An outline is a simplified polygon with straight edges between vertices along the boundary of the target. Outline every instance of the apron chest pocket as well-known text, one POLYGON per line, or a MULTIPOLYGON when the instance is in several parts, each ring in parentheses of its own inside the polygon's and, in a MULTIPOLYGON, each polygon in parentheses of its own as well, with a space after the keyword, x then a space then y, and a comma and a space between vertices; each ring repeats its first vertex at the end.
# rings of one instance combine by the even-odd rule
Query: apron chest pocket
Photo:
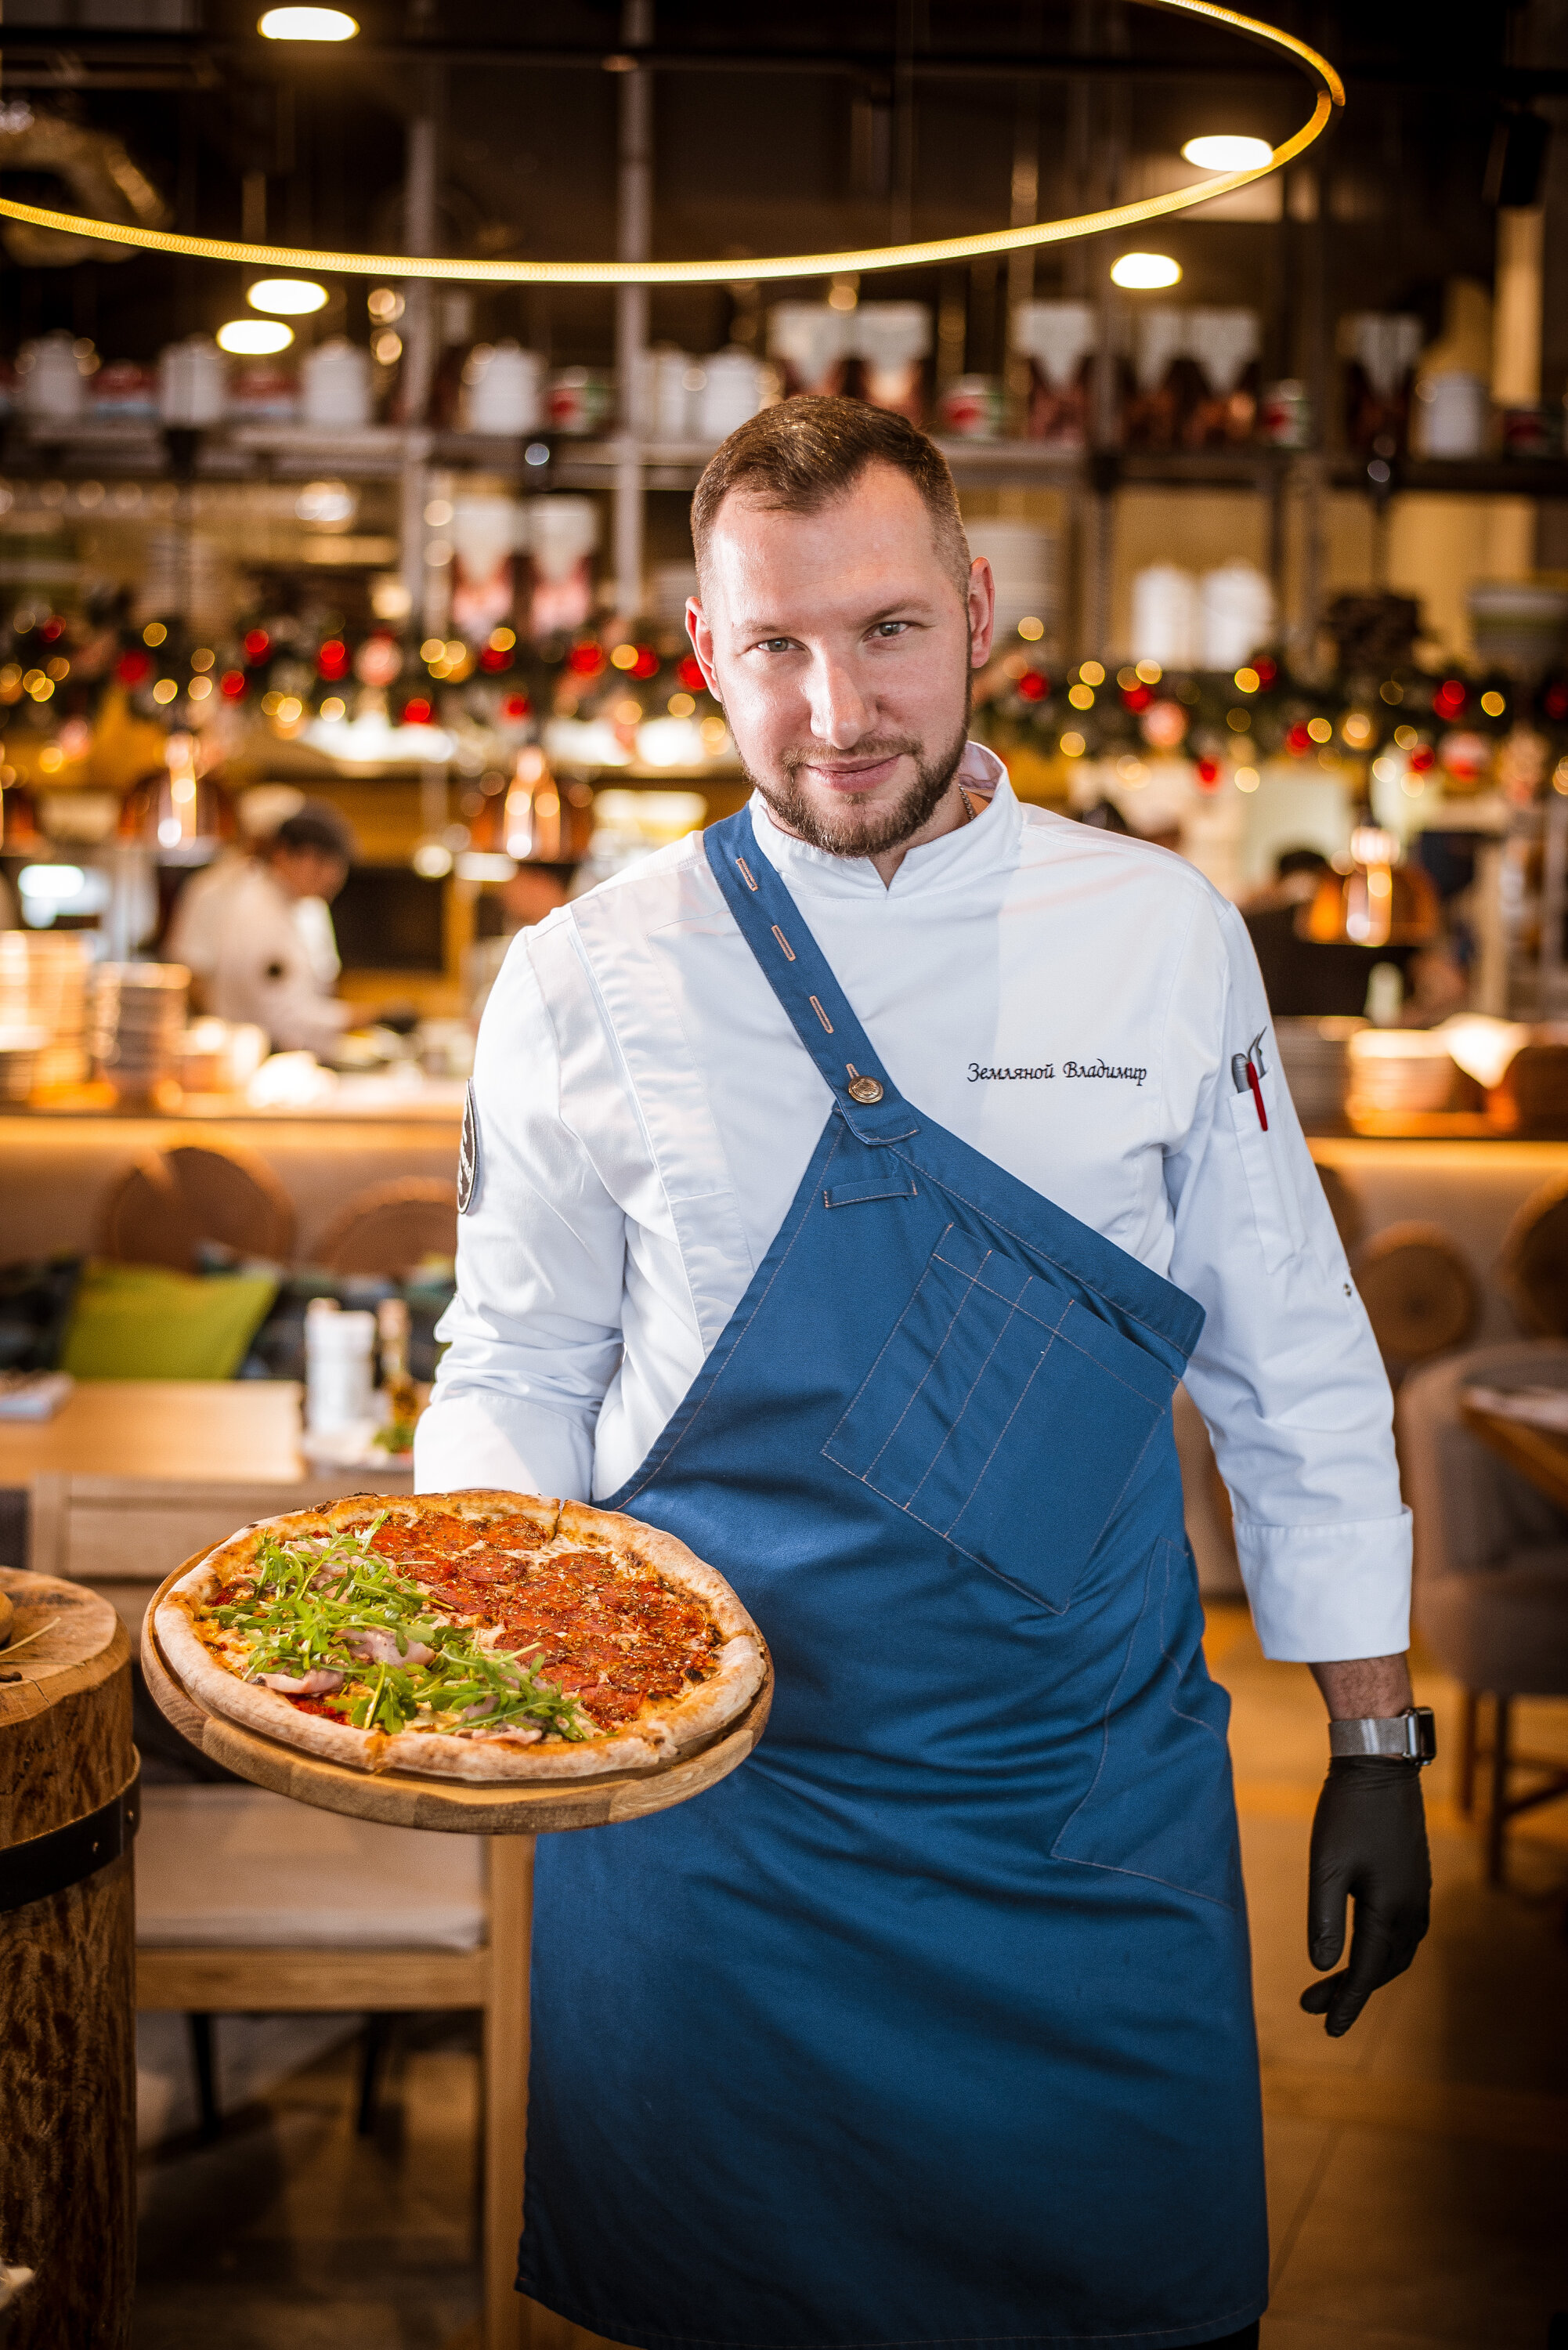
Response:
POLYGON ((955 1227, 949 1227, 858 1393, 823 1449, 826 1457, 967 1555, 1058 1613, 1068 1606, 1078 1575, 1108 1522, 1158 1421, 1169 1409, 1175 1375, 1078 1302, 955 1227))

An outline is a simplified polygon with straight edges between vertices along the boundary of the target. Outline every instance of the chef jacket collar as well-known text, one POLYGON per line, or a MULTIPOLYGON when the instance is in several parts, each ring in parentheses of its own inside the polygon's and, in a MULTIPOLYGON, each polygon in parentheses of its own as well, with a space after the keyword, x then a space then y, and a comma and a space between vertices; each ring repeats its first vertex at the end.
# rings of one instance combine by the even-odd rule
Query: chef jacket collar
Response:
POLYGON ((817 849, 786 833, 776 824, 761 795, 754 792, 748 805, 757 845, 794 891, 878 902, 966 886, 990 874, 1010 870, 1015 863, 1023 817, 1002 761, 984 745, 970 741, 960 766, 959 778, 977 799, 990 800, 971 822, 907 852, 888 889, 869 858, 844 857, 817 849))

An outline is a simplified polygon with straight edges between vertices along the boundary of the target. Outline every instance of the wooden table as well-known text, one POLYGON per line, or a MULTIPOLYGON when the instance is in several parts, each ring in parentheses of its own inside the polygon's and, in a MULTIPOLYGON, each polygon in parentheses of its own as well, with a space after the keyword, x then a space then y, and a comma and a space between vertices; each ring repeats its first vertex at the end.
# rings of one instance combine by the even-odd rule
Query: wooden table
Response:
POLYGON ((1568 1436, 1462 1402, 1461 1410, 1465 1423, 1488 1448, 1524 1477, 1552 1504, 1568 1513, 1568 1436))
POLYGON ((0 1422, 0 1486, 26 1487, 32 1505, 29 1557, 13 1563, 88 1583, 113 1602, 135 1641, 147 1601, 173 1560, 201 1552, 255 1518, 361 1490, 408 1491, 411 1474, 390 1466, 330 1471, 313 1468, 299 1451, 300 1389, 294 1382, 83 1381, 53 1420, 40 1425, 0 1422))

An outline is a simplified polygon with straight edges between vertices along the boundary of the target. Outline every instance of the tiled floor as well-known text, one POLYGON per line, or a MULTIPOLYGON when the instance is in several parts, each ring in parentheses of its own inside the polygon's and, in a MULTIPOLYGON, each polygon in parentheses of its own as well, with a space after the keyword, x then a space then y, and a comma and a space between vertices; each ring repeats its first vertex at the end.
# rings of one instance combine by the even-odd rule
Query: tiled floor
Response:
MULTIPOLYGON (((1332 2043, 1296 2002, 1312 1972, 1304 1955, 1305 1848, 1323 1753, 1322 1706, 1303 1669, 1263 1663, 1241 1609, 1211 1610, 1210 1658, 1236 1700, 1232 1729, 1253 1929, 1269 2146, 1275 2298, 1262 2332, 1266 2350, 1545 2350, 1550 2314, 1568 2310, 1568 1803, 1532 1815, 1513 1835, 1508 1892, 1484 1888, 1473 1833, 1453 1809, 1447 1760, 1428 1777, 1437 1890, 1433 1933, 1410 1973, 1379 1995, 1346 2039, 1332 2043)), ((478 2350, 474 2036, 463 2024, 429 2022, 405 2035, 378 2137, 353 2136, 354 2049, 341 2043, 287 2070, 293 2026, 223 2026, 231 2116, 218 2146, 175 2138, 144 2158, 142 2250, 134 2350, 478 2350)), ((180 2126, 184 2051, 176 2027, 160 2021, 147 2038, 163 2125, 180 2126)), ((1568 1757, 1568 1706, 1526 1708, 1526 1741, 1568 1757)), ((1419 1692, 1437 1706, 1452 1756, 1453 1690, 1431 1676, 1419 1692)))

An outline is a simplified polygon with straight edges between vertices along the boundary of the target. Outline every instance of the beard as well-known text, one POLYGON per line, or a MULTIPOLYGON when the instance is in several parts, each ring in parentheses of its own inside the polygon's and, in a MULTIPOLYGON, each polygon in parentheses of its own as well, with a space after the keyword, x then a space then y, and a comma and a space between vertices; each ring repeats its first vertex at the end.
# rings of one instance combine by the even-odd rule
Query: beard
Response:
POLYGON ((967 700, 963 717, 950 743, 934 755, 918 738, 879 735, 856 743, 853 756, 867 761, 902 755, 914 761, 915 776, 897 801, 870 807, 857 806, 851 796, 825 807, 809 796, 799 774, 823 757, 820 749, 791 751, 781 756, 779 779, 769 783, 743 764, 742 772, 784 828, 823 852, 842 857, 871 857, 903 845, 927 825, 952 783, 967 747, 969 714, 967 700))

